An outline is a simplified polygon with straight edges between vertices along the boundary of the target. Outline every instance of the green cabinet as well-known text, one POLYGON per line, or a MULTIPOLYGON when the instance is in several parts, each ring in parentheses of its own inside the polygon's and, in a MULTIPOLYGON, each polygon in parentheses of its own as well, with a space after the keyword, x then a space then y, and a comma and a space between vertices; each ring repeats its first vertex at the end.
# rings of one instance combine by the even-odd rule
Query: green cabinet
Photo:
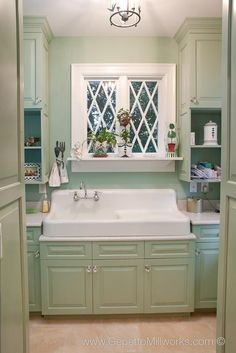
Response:
MULTIPOLYGON (((221 166, 220 140, 221 130, 221 19, 199 19, 195 18, 186 20, 180 28, 175 37, 179 47, 179 117, 180 137, 179 152, 183 159, 179 165, 179 176, 181 180, 189 182, 193 180, 201 183, 202 179, 191 176, 191 165, 195 165, 199 162, 209 162, 216 166, 221 166), (218 146, 209 146, 203 145, 204 139, 203 137, 204 125, 211 120, 218 125, 218 146), (195 145, 191 145, 190 135, 193 131, 195 134, 195 145)), ((220 178, 207 179, 208 182, 219 182, 220 178)))
POLYGON ((49 175, 49 132, 48 109, 48 46, 52 35, 46 19, 39 17, 25 17, 24 20, 24 109, 24 122, 25 154, 25 182, 30 184, 35 183, 47 183, 49 175))
POLYGON ((24 68, 25 66, 24 75, 24 108, 33 109, 37 108, 42 109, 43 114, 48 115, 48 45, 51 39, 52 35, 50 28, 46 19, 41 17, 24 17, 24 68))
POLYGON ((59 259, 57 260, 41 260, 41 272, 42 294, 42 315, 79 314, 92 314, 92 281, 91 260, 79 260, 59 259))
POLYGON ((69 242, 40 242, 42 297, 42 314, 47 315, 70 314, 117 314, 144 313, 187 312, 193 311, 194 289, 194 241, 146 241, 113 241, 91 242, 69 242), (178 283, 173 290, 172 286, 175 279, 178 283))
POLYGON ((146 313, 162 313, 185 312, 190 312, 194 311, 194 252, 195 246, 194 242, 189 241, 161 242, 154 241, 145 243, 145 267, 144 284, 145 292, 144 309, 146 313))
POLYGON ((180 114, 184 114, 191 108, 221 108, 221 23, 220 19, 193 19, 186 19, 175 36, 175 38, 179 46, 179 87, 180 95, 179 106, 180 114))
POLYGON ((197 309, 216 308, 217 296, 217 288, 218 266, 219 240, 219 225, 194 225, 192 231, 197 236, 196 253, 195 280, 195 308, 197 309))
POLYGON ((41 234, 41 227, 27 227, 27 245, 28 267, 28 277, 29 299, 29 312, 41 312, 41 287, 40 264, 40 258, 39 241, 39 237, 41 234))

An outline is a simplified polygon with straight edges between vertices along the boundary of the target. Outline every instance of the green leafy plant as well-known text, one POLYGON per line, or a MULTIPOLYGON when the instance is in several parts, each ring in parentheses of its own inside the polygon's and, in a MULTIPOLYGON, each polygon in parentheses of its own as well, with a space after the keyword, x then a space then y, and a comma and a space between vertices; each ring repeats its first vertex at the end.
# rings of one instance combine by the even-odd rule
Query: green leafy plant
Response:
POLYGON ((119 135, 124 142, 126 144, 130 142, 130 131, 126 130, 128 129, 123 129, 120 134, 121 135, 119 135))
POLYGON ((105 142, 113 147, 116 145, 116 134, 112 132, 111 132, 105 128, 102 128, 95 133, 93 132, 89 132, 88 137, 88 139, 89 141, 98 142, 101 144, 105 143, 105 142))

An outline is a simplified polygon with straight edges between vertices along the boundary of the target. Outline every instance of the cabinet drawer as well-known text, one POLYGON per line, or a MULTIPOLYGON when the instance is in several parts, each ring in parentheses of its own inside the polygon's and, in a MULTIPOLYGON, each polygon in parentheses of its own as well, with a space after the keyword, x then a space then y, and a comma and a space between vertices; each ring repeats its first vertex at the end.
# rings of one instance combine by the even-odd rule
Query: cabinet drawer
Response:
POLYGON ((192 228, 192 233, 194 233, 196 235, 197 239, 197 241, 208 241, 215 240, 219 239, 219 225, 206 225, 202 226, 198 225, 193 225, 192 228))
POLYGON ((53 243, 49 242, 45 243, 41 243, 40 246, 40 255, 41 259, 91 259, 92 257, 92 247, 90 242, 62 242, 58 243, 52 242, 53 243))
POLYGON ((38 245, 39 243, 39 238, 41 234, 41 227, 27 227, 26 233, 27 235, 27 244, 30 245, 38 245))
POLYGON ((169 242, 165 241, 149 241, 145 242, 145 258, 170 258, 185 257, 189 257, 194 256, 195 245, 195 241, 176 241, 174 244, 173 241, 169 242))
POLYGON ((93 243, 93 258, 96 259, 114 259, 135 258, 143 258, 144 256, 144 242, 135 242, 131 241, 133 242, 97 242, 93 243))

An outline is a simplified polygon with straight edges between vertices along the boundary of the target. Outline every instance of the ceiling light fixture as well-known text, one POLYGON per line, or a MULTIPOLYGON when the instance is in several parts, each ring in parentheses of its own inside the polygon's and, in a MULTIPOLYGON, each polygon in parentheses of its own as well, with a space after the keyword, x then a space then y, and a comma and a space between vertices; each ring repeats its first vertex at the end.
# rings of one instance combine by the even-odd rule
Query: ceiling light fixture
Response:
POLYGON ((115 26, 116 27, 123 28, 136 27, 139 22, 140 22, 141 18, 140 14, 141 12, 141 8, 139 4, 137 4, 137 1, 121 0, 112 0, 110 8, 107 9, 113 13, 110 17, 110 24, 115 26))

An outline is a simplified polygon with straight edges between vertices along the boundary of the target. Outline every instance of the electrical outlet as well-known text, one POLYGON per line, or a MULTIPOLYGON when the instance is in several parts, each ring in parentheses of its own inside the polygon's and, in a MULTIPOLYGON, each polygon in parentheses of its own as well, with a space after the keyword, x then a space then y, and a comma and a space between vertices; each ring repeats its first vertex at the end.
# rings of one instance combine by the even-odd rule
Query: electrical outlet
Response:
POLYGON ((208 193, 209 191, 209 183, 207 182, 202 182, 201 185, 201 192, 204 193, 208 193))
POLYGON ((46 194, 47 192, 46 188, 46 184, 39 184, 39 193, 42 194, 46 194))
POLYGON ((197 182, 193 181, 191 181, 190 184, 190 192, 193 193, 197 193, 197 182))

